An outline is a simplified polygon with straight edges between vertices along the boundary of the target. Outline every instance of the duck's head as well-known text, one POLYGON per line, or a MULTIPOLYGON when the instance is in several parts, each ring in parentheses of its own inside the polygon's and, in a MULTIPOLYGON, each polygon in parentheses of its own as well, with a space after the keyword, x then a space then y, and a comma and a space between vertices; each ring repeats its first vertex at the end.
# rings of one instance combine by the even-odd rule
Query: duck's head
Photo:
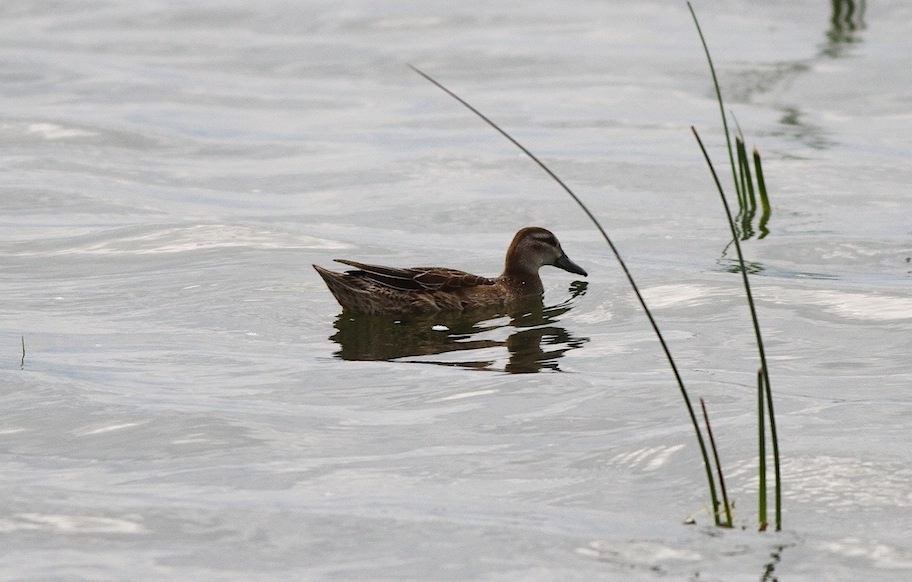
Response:
POLYGON ((518 231, 508 249, 506 256, 505 273, 528 274, 536 274, 541 266, 551 265, 578 275, 587 276, 587 272, 571 260, 562 249, 559 242, 553 233, 541 227, 527 227, 518 231))

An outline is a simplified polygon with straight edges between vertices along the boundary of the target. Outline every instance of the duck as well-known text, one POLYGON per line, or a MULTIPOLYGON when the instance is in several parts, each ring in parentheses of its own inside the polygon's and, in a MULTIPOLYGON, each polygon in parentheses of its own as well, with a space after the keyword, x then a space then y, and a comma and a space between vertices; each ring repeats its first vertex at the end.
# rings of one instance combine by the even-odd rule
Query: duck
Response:
POLYGON ((517 232, 507 250, 503 272, 498 277, 487 277, 449 268, 433 267, 419 267, 405 268, 372 265, 345 259, 334 261, 350 266, 352 270, 338 272, 313 265, 343 310, 363 314, 400 314, 471 310, 512 304, 525 299, 542 297, 544 289, 539 273, 540 266, 550 265, 581 276, 588 276, 587 272, 568 257, 554 234, 543 227, 524 227, 517 232))

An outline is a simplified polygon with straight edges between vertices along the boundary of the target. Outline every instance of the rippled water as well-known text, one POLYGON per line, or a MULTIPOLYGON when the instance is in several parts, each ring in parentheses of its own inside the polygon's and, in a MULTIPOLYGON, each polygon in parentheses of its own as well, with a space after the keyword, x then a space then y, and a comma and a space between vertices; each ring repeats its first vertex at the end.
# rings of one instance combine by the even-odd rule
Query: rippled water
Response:
POLYGON ((884 1, 847 15, 851 3, 730 2, 697 4, 725 93, 750 146, 760 147, 773 203, 768 236, 744 241, 770 361, 783 456, 785 531, 757 534, 753 336, 719 203, 688 127, 698 126, 720 170, 725 166, 722 133, 704 58, 684 3, 503 3, 283 2, 5 3, 0 6, 0 165, 0 379, 0 560, 3 579, 651 580, 899 580, 912 576, 912 454, 912 290, 909 206, 912 7, 884 1), (329 266, 336 257, 401 266, 431 264, 496 275, 513 232, 531 223, 551 228, 588 279, 547 268, 542 312, 475 318, 351 318, 341 312, 310 264, 329 266), (567 181, 605 224, 651 305, 694 397, 706 397, 741 530, 722 531, 708 525, 704 474, 685 410, 654 336, 602 239, 570 199, 508 142, 405 66, 408 62, 432 74, 503 125, 567 181))

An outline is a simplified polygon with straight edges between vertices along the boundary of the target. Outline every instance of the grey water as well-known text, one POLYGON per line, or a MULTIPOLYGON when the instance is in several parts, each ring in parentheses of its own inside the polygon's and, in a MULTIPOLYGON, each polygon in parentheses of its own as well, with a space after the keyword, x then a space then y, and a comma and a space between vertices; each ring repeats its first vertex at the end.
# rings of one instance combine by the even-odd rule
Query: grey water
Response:
POLYGON ((724 214, 689 127, 698 128, 732 196, 719 111, 702 49, 684 2, 236 2, 22 2, 0 5, 0 580, 904 580, 912 576, 912 237, 909 191, 912 173, 912 7, 905 2, 696 2, 727 102, 750 147, 761 151, 772 203, 768 234, 743 241, 769 360, 782 453, 784 531, 757 533, 756 350, 724 214), (467 322, 452 317, 358 321, 344 315, 310 265, 346 258, 395 266, 436 265, 495 276, 513 232, 528 224, 548 227, 589 278, 544 268, 544 309, 533 317, 505 315, 467 322), (583 213, 545 174, 498 134, 408 68, 408 62, 436 77, 503 126, 562 177, 602 221, 643 290, 693 397, 706 399, 735 507, 735 530, 712 527, 703 467, 685 408, 657 341, 609 249, 583 213))

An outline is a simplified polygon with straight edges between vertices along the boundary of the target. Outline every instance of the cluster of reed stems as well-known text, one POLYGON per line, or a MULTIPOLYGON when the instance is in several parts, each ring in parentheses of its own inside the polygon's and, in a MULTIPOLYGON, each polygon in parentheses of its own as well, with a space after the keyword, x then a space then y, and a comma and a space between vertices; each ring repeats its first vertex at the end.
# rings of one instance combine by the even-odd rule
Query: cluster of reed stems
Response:
MULTIPOLYGON (((741 132, 736 135, 736 145, 733 151, 724 103, 710 52, 692 5, 687 3, 708 62, 723 124, 733 180, 739 204, 740 232, 715 169, 696 129, 692 127, 692 131, 709 168, 721 199, 730 228, 754 331, 760 364, 757 375, 758 421, 758 522, 761 530, 766 529, 768 524, 767 514, 766 425, 768 416, 775 483, 775 530, 780 531, 782 522, 780 457, 773 401, 765 350, 757 312, 739 239, 749 239, 750 220, 757 206, 756 196, 759 196, 762 212, 758 226, 761 239, 768 233, 766 227, 771 211, 759 153, 757 149, 752 150, 757 183, 755 191, 754 181, 741 132)), ((730 513, 726 501, 727 526, 732 526, 730 513)), ((719 467, 719 479, 723 482, 722 471, 719 467)), ((717 507, 715 498, 713 507, 717 507)))

